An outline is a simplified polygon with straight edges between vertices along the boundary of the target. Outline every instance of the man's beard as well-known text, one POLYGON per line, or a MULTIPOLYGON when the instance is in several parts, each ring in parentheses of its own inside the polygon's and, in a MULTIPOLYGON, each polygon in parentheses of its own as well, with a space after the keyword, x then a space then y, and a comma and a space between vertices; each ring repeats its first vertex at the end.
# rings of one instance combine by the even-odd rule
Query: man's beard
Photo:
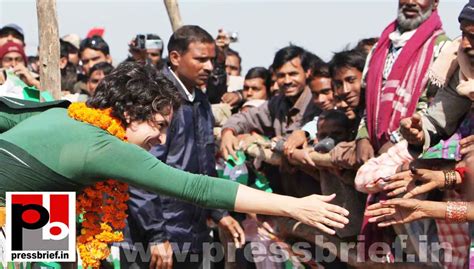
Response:
POLYGON ((399 28, 403 31, 409 31, 413 30, 417 28, 425 21, 430 17, 432 13, 432 9, 431 7, 427 9, 427 10, 423 12, 418 7, 418 16, 414 18, 406 18, 404 13, 403 12, 403 8, 404 10, 405 6, 403 6, 399 8, 398 13, 397 20, 399 28))

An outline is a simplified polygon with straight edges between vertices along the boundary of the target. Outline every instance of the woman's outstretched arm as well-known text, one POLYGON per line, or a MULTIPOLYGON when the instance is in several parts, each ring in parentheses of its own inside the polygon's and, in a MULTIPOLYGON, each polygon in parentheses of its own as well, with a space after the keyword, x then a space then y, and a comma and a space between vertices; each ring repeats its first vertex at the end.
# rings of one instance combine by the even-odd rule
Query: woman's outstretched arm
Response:
POLYGON ((329 203, 335 196, 335 194, 327 196, 313 195, 301 198, 297 198, 293 197, 268 193, 251 188, 241 184, 238 189, 235 204, 235 211, 240 212, 291 217, 308 225, 314 226, 324 232, 331 234, 335 234, 334 228, 343 228, 345 224, 349 223, 348 217, 349 213, 346 209, 329 203))
POLYGON ((440 202, 402 198, 396 198, 390 200, 379 202, 368 207, 365 215, 371 217, 368 222, 377 222, 379 227, 384 227, 392 225, 412 222, 416 220, 428 218, 435 219, 448 219, 455 222, 474 221, 474 202, 440 202))
POLYGON ((221 208, 243 212, 292 217, 306 224, 317 227, 323 231, 334 234, 333 228, 341 228, 349 222, 346 217, 349 213, 345 209, 329 203, 335 196, 322 196, 314 195, 302 198, 296 198, 268 193, 250 188, 232 181, 207 176, 188 173, 166 165, 144 150, 135 145, 124 143, 115 138, 107 142, 91 145, 83 167, 83 176, 104 179, 110 178, 120 180, 147 190, 179 198, 204 207, 215 208, 221 208))

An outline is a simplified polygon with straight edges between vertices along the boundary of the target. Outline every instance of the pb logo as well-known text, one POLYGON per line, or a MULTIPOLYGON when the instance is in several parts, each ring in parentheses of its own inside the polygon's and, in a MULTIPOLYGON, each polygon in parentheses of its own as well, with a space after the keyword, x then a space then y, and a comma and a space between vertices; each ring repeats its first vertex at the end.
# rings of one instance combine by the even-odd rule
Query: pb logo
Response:
POLYGON ((7 205, 6 240, 7 238, 6 255, 7 259, 17 261, 74 261, 75 257, 75 192, 7 192, 6 199, 7 205))

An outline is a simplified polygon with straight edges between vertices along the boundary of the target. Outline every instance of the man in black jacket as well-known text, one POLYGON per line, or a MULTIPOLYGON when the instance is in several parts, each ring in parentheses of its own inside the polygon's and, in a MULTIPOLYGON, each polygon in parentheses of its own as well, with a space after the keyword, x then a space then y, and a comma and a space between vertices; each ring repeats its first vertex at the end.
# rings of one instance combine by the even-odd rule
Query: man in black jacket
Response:
MULTIPOLYGON (((198 26, 182 26, 172 35, 168 44, 169 63, 161 70, 162 74, 175 83, 182 98, 182 104, 179 110, 175 112, 169 127, 165 145, 152 149, 152 153, 164 162, 172 166, 189 172, 216 176, 215 163, 215 150, 213 132, 214 120, 209 102, 206 95, 199 89, 207 82, 213 68, 213 61, 215 57, 215 46, 214 39, 204 30, 198 26)), ((203 260, 203 244, 210 241, 210 231, 206 222, 210 216, 220 227, 229 232, 236 242, 244 244, 244 236, 243 231, 238 222, 222 210, 209 210, 162 195, 151 194, 143 190, 131 188, 129 225, 130 231, 128 238, 131 243, 142 242, 150 246, 151 254, 150 268, 201 268, 203 260), (196 263, 193 258, 198 258, 196 263)), ((141 268, 148 268, 146 261, 142 263, 135 263, 141 268)))

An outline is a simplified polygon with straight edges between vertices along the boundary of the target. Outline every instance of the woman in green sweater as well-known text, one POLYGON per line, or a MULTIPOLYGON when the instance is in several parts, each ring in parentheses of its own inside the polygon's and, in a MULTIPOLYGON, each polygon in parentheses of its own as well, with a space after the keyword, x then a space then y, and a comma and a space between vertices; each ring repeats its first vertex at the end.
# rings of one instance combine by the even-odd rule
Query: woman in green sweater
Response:
POLYGON ((154 70, 137 64, 127 63, 120 66, 99 84, 94 97, 88 101, 87 106, 96 110, 111 109, 110 115, 125 127, 127 144, 107 131, 90 124, 71 118, 67 109, 58 107, 43 107, 27 109, 25 103, 1 96, 0 116, 0 198, 5 198, 5 191, 77 191, 102 180, 113 179, 141 187, 148 190, 176 197, 205 207, 220 208, 241 212, 292 217, 306 224, 314 226, 327 233, 334 234, 334 228, 343 228, 348 222, 348 210, 328 203, 335 197, 314 195, 302 198, 297 198, 267 193, 260 191, 229 181, 202 175, 195 175, 172 168, 161 162, 147 152, 152 146, 164 143, 168 124, 172 115, 172 111, 180 107, 176 89, 170 81, 156 74, 154 70))

